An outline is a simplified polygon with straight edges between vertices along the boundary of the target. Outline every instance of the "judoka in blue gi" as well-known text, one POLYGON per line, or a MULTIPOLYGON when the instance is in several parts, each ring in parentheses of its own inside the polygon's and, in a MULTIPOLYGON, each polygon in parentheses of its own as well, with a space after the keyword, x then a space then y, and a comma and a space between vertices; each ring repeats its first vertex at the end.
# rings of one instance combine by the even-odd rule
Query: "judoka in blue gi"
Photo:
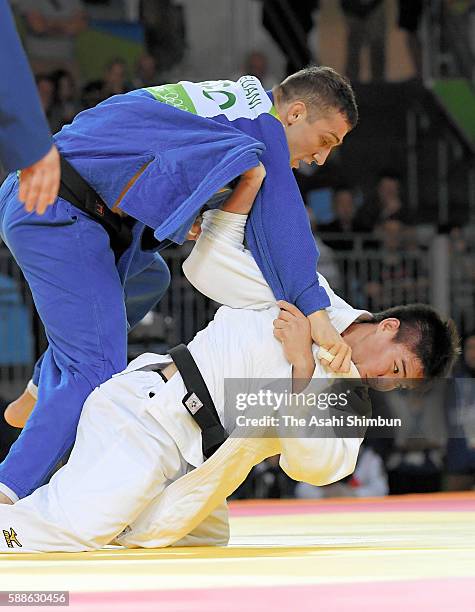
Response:
MULTIPOLYGON (((276 297, 295 304, 310 319, 313 339, 335 355, 330 366, 335 370, 349 371, 351 351, 332 326, 324 309, 330 301, 316 274, 318 254, 305 209, 290 167, 297 167, 300 161, 323 164, 332 148, 338 145, 357 122, 357 109, 350 84, 330 68, 312 67, 290 76, 272 92, 266 92, 255 77, 246 76, 236 81, 187 82, 148 88, 113 97, 79 115, 54 138, 59 151, 104 200, 108 207, 134 219, 132 243, 116 263, 107 232, 97 221, 61 197, 41 216, 26 211, 18 199, 18 182, 15 172, 9 175, 0 189, 0 234, 18 262, 30 286, 37 309, 46 330, 49 346, 36 366, 33 379, 38 388, 38 401, 22 432, 0 469, 1 491, 12 500, 26 496, 44 482, 62 456, 72 446, 83 401, 95 387, 126 367, 127 328, 136 324, 159 300, 169 284, 170 274, 159 252, 144 250, 142 239, 146 226, 152 228, 161 248, 172 241, 181 245, 203 206, 223 187, 244 174, 235 191, 255 200, 246 228, 246 242, 276 297), (259 174, 259 164, 265 167, 266 178, 259 174)), ((213 198, 211 207, 219 206, 219 198, 213 198)))
POLYGON ((24 51, 15 28, 10 9, 6 0, 0 0, 0 71, 1 77, 0 86, 0 174, 23 168, 20 189, 20 198, 25 204, 27 209, 42 214, 48 205, 53 203, 58 193, 60 169, 58 152, 54 145, 40 101, 36 86, 24 51))

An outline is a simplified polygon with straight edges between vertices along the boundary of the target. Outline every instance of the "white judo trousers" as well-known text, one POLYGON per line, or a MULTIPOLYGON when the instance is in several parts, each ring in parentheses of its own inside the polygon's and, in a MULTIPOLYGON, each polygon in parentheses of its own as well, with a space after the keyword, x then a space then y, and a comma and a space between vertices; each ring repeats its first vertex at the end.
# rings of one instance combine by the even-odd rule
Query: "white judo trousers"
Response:
MULTIPOLYGON (((86 401, 78 426, 76 441, 68 463, 53 476, 50 482, 12 506, 0 505, 0 552, 80 551, 97 549, 111 542, 131 547, 153 547, 173 545, 225 545, 229 539, 226 499, 246 477, 252 467, 266 457, 281 453, 281 467, 293 478, 319 485, 340 479, 353 471, 361 439, 252 439, 229 438, 213 456, 203 463, 200 430, 181 404, 185 389, 181 376, 176 373, 166 385, 158 373, 142 368, 170 363, 170 357, 150 354, 136 359, 124 373, 115 376, 95 390, 86 401)), ((206 294, 239 308, 270 309, 266 314, 225 308, 218 312, 214 322, 189 345, 214 398, 219 413, 222 418, 222 378, 235 371, 236 377, 262 377, 291 378, 291 367, 286 361, 280 345, 272 336, 272 321, 278 312, 271 301, 272 295, 253 259, 242 247, 245 218, 220 211, 210 211, 205 214, 203 233, 185 267, 189 280, 206 294), (221 269, 225 270, 220 291, 216 276, 221 269), (241 344, 246 335, 254 354, 246 353, 247 345, 241 344), (223 355, 211 354, 213 348, 217 354, 221 345, 225 347, 223 355), (230 360, 227 369, 222 369, 226 354, 230 360), (216 363, 213 371, 207 369, 214 358, 216 363), (239 348, 250 357, 243 361, 239 348), (208 268, 210 272, 209 281, 202 274, 208 268), (231 361, 235 350, 239 363, 231 361)), ((354 310, 329 289, 332 303, 329 313, 337 329, 343 330, 365 312, 354 310)), ((317 365, 319 377, 329 376, 317 365)), ((351 375, 357 379, 358 373, 353 365, 351 375)))
MULTIPOLYGON (((147 411, 152 399, 149 395, 158 393, 165 383, 155 371, 131 371, 115 377, 94 391, 85 402, 78 428, 76 441, 67 464, 54 474, 49 483, 13 505, 0 505, 1 552, 77 552, 97 549, 114 542, 116 536, 121 535, 120 545, 149 547, 164 545, 186 546, 193 545, 226 545, 229 538, 228 514, 224 498, 191 525, 183 516, 189 514, 189 505, 180 510, 175 501, 170 517, 164 516, 164 525, 150 525, 150 510, 154 511, 166 488, 193 469, 180 452, 176 443, 159 422, 147 411), (180 533, 173 522, 186 524, 180 533), (129 542, 128 533, 134 533, 129 542), (154 542, 153 533, 159 537, 154 542)), ((189 497, 195 484, 187 487, 185 482, 184 495, 189 497)))
MULTIPOLYGON (((58 471, 48 483, 14 505, 0 507, 0 527, 8 532, 13 529, 22 548, 33 551, 56 550, 60 551, 85 550, 107 544, 159 494, 169 482, 186 473, 188 466, 173 440, 163 428, 145 409, 150 390, 164 383, 156 372, 134 372, 133 380, 113 379, 94 391, 85 403, 78 428, 76 441, 67 464, 58 471), (4 516, 9 514, 12 518, 6 522, 4 516)), ((8 536, 2 535, 0 548, 18 552, 18 546, 8 547, 8 536)))

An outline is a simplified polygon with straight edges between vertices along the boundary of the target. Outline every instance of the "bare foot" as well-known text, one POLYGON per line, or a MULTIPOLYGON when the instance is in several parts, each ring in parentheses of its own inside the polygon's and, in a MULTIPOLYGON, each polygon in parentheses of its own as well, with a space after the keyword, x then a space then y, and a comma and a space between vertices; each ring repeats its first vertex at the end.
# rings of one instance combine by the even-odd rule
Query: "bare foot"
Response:
POLYGON ((13 505, 13 501, 11 499, 1 492, 0 493, 0 504, 6 504, 13 505))
POLYGON ((26 388, 20 397, 8 405, 5 411, 4 416, 7 423, 16 428, 23 428, 25 425, 36 403, 36 399, 31 395, 26 388))

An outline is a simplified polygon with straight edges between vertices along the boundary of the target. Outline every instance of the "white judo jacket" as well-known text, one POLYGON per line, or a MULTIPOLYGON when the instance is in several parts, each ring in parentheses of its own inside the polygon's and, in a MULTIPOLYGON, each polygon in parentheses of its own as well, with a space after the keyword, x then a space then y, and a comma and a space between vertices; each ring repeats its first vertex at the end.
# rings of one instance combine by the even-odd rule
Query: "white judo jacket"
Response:
MULTIPOLYGON (((287 438, 278 436, 270 438, 231 437, 205 462, 202 454, 200 430, 179 400, 187 393, 181 376, 177 372, 147 404, 147 410, 166 430, 175 441, 182 455, 194 469, 167 486, 154 502, 116 538, 115 542, 128 547, 160 547, 172 545, 225 545, 230 537, 225 500, 244 480, 254 465, 271 456, 280 454, 280 466, 291 478, 317 485, 329 484, 353 473, 362 438, 287 438)), ((214 400, 220 418, 224 419, 224 378, 291 379, 292 369, 285 358, 281 344, 273 337, 272 324, 279 312, 273 295, 251 255, 243 246, 245 216, 216 210, 205 212, 202 234, 183 267, 188 280, 198 289, 213 300, 226 305, 219 309, 213 322, 188 345, 214 400)), ((329 295, 331 305, 327 310, 333 324, 340 333, 357 319, 372 317, 368 312, 354 309, 332 291, 325 279, 320 276, 319 281, 329 295)), ((120 376, 170 363, 169 356, 146 354, 134 360, 120 376)), ((322 390, 329 387, 340 377, 325 370, 317 360, 314 377, 320 380, 322 390)), ((360 378, 356 367, 352 364, 349 377, 360 378)))

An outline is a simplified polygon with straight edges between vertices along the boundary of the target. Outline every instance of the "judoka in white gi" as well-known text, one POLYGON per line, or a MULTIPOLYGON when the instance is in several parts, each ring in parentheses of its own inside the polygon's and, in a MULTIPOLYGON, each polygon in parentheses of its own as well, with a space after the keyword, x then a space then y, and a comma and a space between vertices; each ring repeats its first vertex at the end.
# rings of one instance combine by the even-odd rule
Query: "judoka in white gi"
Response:
MULTIPOLYGON (((324 437, 280 437, 278 430, 273 438, 231 437, 207 460, 203 460, 200 429, 181 403, 187 389, 168 355, 145 354, 133 361, 126 370, 97 388, 85 402, 70 459, 48 483, 12 506, 0 505, 0 552, 89 551, 113 543, 129 547, 155 547, 193 545, 225 545, 229 539, 226 499, 240 484, 255 464, 270 456, 280 454, 280 465, 291 478, 321 486, 341 479, 354 471, 361 438, 324 437), (164 367, 169 379, 167 384, 153 368, 164 367)), ((311 353, 313 377, 321 380, 324 387, 336 376, 320 366, 304 316, 298 317, 290 304, 280 311, 251 254, 242 247, 246 216, 217 210, 205 212, 202 233, 183 269, 193 286, 222 304, 213 321, 188 345, 223 420, 224 379, 288 379, 309 366, 299 357, 311 353)), ((369 312, 354 309, 333 293, 323 277, 319 278, 332 300, 328 310, 332 323, 353 347, 350 377, 382 379, 381 388, 394 388, 406 378, 435 375, 446 368, 454 355, 450 329, 432 312, 438 349, 429 354, 412 352, 411 345, 394 341, 400 324, 393 316, 376 323, 354 323, 372 317, 369 312)))

